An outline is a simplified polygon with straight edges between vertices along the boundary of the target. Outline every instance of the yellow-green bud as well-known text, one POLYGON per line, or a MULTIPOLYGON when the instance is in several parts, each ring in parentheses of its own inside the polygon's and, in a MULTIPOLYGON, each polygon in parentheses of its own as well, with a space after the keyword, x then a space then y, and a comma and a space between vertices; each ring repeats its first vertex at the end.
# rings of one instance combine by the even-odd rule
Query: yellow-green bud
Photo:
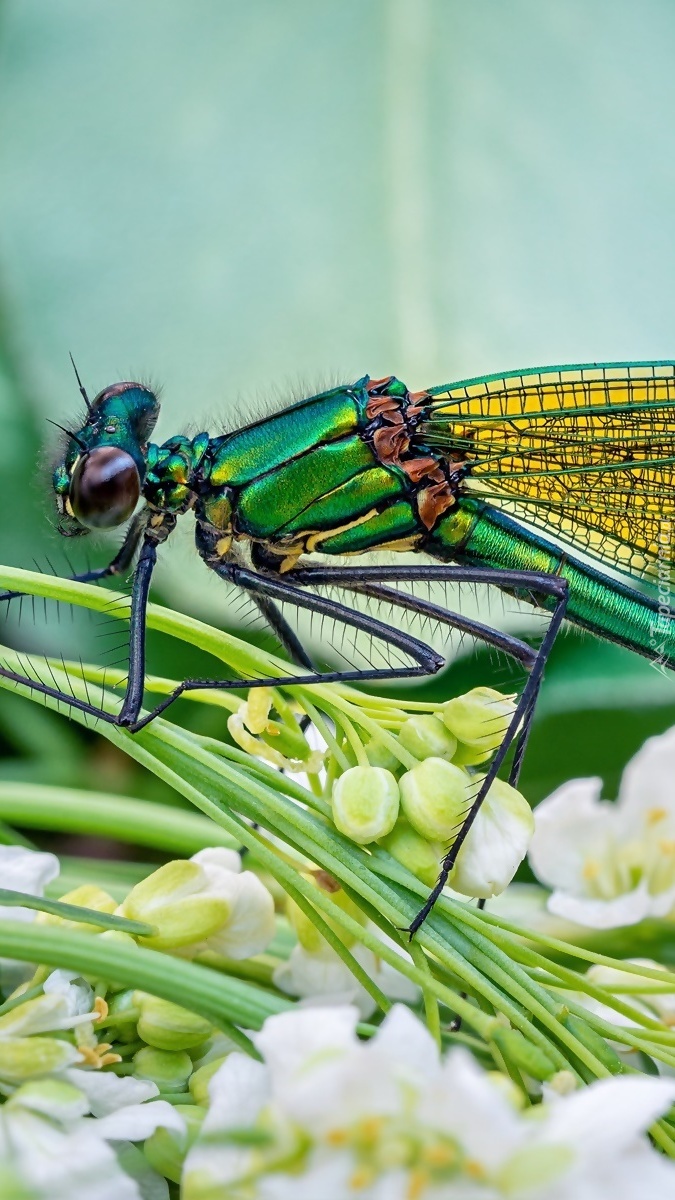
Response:
POLYGON ((183 1164, 187 1153, 196 1139, 206 1112, 205 1108, 194 1105, 176 1105, 175 1109, 184 1119, 186 1126, 185 1133, 179 1134, 176 1130, 159 1127, 144 1143, 143 1152, 149 1164, 161 1175, 176 1184, 180 1184, 183 1164))
MULTIPOLYGON (((297 935, 299 943, 310 953, 316 953, 325 948, 326 942, 311 919, 295 901, 287 898, 285 907, 287 916, 297 935)), ((325 872, 319 871, 304 877, 308 882, 327 893, 333 903, 339 908, 364 926, 367 919, 362 911, 335 880, 325 872)), ((321 909, 321 915, 344 944, 349 947, 355 943, 355 936, 347 931, 337 920, 333 920, 321 909)))
POLYGON ((199 1015, 170 1002, 137 990, 134 994, 135 1002, 140 1011, 137 1027, 138 1036, 148 1044, 159 1049, 174 1050, 190 1049, 203 1043, 212 1033, 212 1024, 199 1015))
POLYGON ((483 764, 493 756, 493 749, 484 750, 480 749, 475 745, 470 745, 458 742, 456 751, 453 757, 453 762, 457 765, 462 767, 477 766, 483 764))
POLYGON ((226 923, 230 914, 230 906, 226 897, 212 892, 205 870, 196 861, 176 860, 164 865, 134 887, 118 910, 120 914, 131 919, 148 922, 158 928, 157 936, 139 939, 143 945, 162 950, 173 949, 200 942, 219 931, 226 923))
POLYGON ((531 1042, 518 1030, 503 1028, 496 1028, 492 1035, 492 1039, 507 1060, 535 1079, 544 1081, 552 1077, 556 1071, 556 1066, 540 1047, 536 1046, 531 1042))
POLYGON ((208 1089, 211 1078, 225 1061, 228 1055, 222 1055, 206 1063, 191 1074, 189 1082, 189 1092, 197 1105, 208 1107, 209 1101, 209 1094, 208 1089))
POLYGON ((455 834, 468 808, 468 775, 458 767, 442 758, 429 757, 402 776, 400 782, 401 800, 403 811, 408 821, 418 833, 429 840, 445 842, 455 834))
POLYGON ((365 746, 366 754, 371 766, 384 768, 395 774, 396 772, 400 771, 402 765, 400 761, 380 736, 376 733, 365 746))
POLYGON ((17 1084, 61 1071, 80 1060, 80 1052, 69 1041, 48 1037, 34 1036, 23 1038, 13 1038, 0 1041, 0 1080, 6 1084, 17 1084))
POLYGON ((365 766, 356 766, 347 770, 334 782, 332 796, 334 821, 338 830, 359 844, 367 844, 387 834, 394 826, 399 810, 399 788, 394 775, 384 768, 365 766))
POLYGON ((137 1040, 136 1025, 139 1014, 135 1000, 135 991, 131 989, 126 989, 113 995, 107 1000, 108 1006, 108 1018, 116 1018, 112 1026, 115 1041, 132 1042, 137 1040))
POLYGON ((568 1012, 562 1019, 562 1024, 587 1048, 592 1051, 596 1058, 613 1074, 625 1073, 626 1067, 612 1046, 596 1031, 590 1026, 586 1020, 568 1012))
POLYGON ((457 749, 457 740, 445 726, 442 720, 432 714, 418 714, 405 721, 399 732, 399 739, 403 747, 416 757, 422 760, 432 756, 451 760, 457 749))
POLYGON ((409 870, 428 887, 432 887, 438 877, 443 850, 442 845, 431 842, 419 834, 404 817, 399 817, 394 828, 380 843, 395 859, 409 870))
MULTIPOLYGON (((85 884, 58 898, 65 903, 83 907, 103 913, 114 913, 117 906, 115 899, 102 889, 94 885, 85 884)), ((88 932, 100 935, 103 931, 101 926, 82 923, 51 914, 39 912, 36 919, 40 924, 54 925, 80 932, 88 932)))
MULTIPOLYGON (((502 741, 515 707, 514 699, 488 687, 477 687, 463 695, 446 702, 443 706, 442 717, 444 724, 463 746, 472 748, 475 753, 485 757, 498 748, 502 741)), ((475 758, 467 758, 465 749, 464 763, 481 761, 475 758)))
POLYGON ((161 1091, 178 1092, 186 1090, 192 1070, 192 1060, 186 1051, 161 1050, 151 1046, 145 1046, 133 1056, 134 1075, 139 1078, 153 1081, 161 1091))

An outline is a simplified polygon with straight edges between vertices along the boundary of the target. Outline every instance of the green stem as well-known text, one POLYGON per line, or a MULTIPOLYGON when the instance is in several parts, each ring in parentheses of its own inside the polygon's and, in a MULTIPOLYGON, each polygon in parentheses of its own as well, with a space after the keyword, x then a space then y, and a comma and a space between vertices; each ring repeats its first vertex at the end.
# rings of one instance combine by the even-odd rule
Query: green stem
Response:
POLYGON ((0 815, 23 826, 57 831, 98 835, 189 856, 204 848, 215 846, 235 847, 235 841, 212 821, 196 813, 153 802, 98 792, 11 782, 0 782, 0 815))
POLYGON ((117 984, 151 993, 204 1016, 230 1036, 249 1054, 256 1053, 249 1040, 237 1026, 258 1029, 269 1015, 284 1011, 291 1007, 291 1003, 244 981, 223 976, 205 967, 139 946, 116 945, 114 959, 111 959, 110 944, 99 937, 53 926, 21 923, 0 919, 0 956, 23 961, 74 970, 85 976, 108 978, 113 974, 117 984))

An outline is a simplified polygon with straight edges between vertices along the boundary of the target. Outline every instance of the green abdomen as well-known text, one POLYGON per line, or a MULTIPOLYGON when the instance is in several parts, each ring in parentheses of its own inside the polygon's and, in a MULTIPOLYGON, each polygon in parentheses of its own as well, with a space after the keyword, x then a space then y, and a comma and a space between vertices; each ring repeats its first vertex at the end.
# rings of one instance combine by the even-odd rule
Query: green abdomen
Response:
MULTIPOLYGON (((464 498, 450 514, 439 522, 426 548, 436 557, 474 566, 562 575, 569 583, 567 619, 599 636, 609 638, 665 666, 675 667, 675 619, 658 602, 586 565, 499 511, 482 502, 464 498)), ((553 608, 553 600, 541 599, 542 607, 553 608)))

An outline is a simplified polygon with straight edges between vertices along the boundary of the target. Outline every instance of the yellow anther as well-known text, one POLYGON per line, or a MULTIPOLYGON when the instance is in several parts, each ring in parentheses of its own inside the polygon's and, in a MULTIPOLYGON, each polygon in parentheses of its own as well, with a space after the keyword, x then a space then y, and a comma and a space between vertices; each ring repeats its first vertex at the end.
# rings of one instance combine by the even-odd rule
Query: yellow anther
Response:
POLYGON ((350 1188, 356 1191, 364 1189, 370 1186, 374 1181, 376 1177, 374 1171, 370 1168, 364 1166, 358 1168, 353 1174, 349 1181, 350 1188))
POLYGON ((435 1169, 441 1169, 450 1167, 455 1165, 457 1161, 457 1152, 456 1147, 447 1142, 435 1142, 425 1147, 423 1153, 424 1161, 431 1167, 435 1169))
POLYGON ((420 1170, 415 1170, 411 1172, 406 1193, 406 1200, 420 1200, 427 1188, 430 1182, 428 1172, 420 1170))
POLYGON ((486 1173, 484 1167, 478 1161, 469 1159, 464 1163, 465 1170, 468 1176, 475 1180, 484 1180, 486 1177, 486 1173))
POLYGON ((647 810, 646 815, 646 823, 649 825, 653 825, 657 824, 663 820, 668 816, 668 810, 662 807, 654 807, 647 810))
POLYGON ((379 1117, 369 1117, 361 1121, 357 1127, 357 1136, 359 1141, 373 1143, 378 1139, 382 1130, 384 1122, 383 1118, 379 1117))
POLYGON ((96 1069, 122 1061, 121 1056, 113 1051, 111 1044, 102 1042, 94 1046, 79 1045, 78 1049, 86 1066, 96 1069))
POLYGON ((326 1141, 330 1146, 339 1147, 344 1146, 348 1141, 348 1135, 346 1130, 342 1129, 334 1129, 328 1131, 326 1135, 326 1141))
POLYGON ((675 840, 671 839, 661 839, 658 844, 660 852, 664 855, 670 856, 675 855, 675 840))
POLYGON ((595 880, 598 876, 600 872, 600 867, 597 860, 589 859, 584 864, 582 874, 584 878, 589 881, 595 880))
POLYGON ((95 1020, 99 1021, 105 1019, 108 1015, 109 1007, 105 999, 101 996, 97 996, 94 1001, 93 1008, 94 1012, 97 1014, 95 1020))

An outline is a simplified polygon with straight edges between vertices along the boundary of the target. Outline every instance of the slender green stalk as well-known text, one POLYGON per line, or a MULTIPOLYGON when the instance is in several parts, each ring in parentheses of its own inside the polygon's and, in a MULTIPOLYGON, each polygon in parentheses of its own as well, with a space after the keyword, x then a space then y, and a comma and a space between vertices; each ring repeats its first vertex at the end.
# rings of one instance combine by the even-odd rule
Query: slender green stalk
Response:
POLYGON ((244 981, 223 976, 208 968, 177 958, 170 958, 170 970, 167 969, 167 955, 144 947, 116 945, 112 961, 110 943, 97 937, 51 925, 27 924, 0 919, 0 956, 74 970, 86 976, 110 977, 111 972, 121 986, 147 991, 202 1015, 227 1034, 248 1053, 255 1053, 249 1039, 237 1027, 259 1029, 267 1016, 287 1010, 292 1003, 244 981))

